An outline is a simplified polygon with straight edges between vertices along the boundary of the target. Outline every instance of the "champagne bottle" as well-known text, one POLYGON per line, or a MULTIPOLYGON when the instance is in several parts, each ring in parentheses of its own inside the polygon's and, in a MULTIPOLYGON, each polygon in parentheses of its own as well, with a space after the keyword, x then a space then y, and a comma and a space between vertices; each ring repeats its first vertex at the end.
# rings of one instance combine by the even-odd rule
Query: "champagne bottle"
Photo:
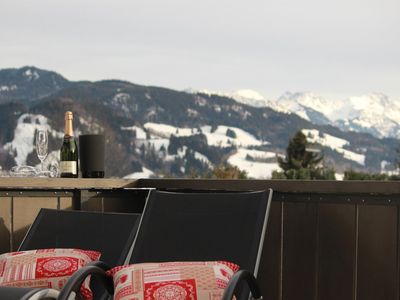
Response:
POLYGON ((72 112, 68 111, 65 114, 65 120, 64 137, 60 152, 60 177, 74 178, 78 177, 78 149, 76 141, 74 138, 72 124, 73 116, 72 112))

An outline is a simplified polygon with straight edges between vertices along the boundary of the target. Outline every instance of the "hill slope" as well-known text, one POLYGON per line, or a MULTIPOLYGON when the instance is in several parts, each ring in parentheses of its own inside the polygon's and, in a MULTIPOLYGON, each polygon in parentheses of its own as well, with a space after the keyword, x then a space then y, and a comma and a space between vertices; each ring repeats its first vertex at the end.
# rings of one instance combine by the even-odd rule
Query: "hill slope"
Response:
MULTIPOLYGON (((75 114, 74 125, 76 134, 100 132, 106 134, 106 177, 116 176, 120 177, 135 173, 145 176, 154 175, 187 176, 195 172, 202 172, 222 161, 227 161, 247 171, 251 177, 262 178, 270 176, 272 170, 277 168, 276 155, 283 155, 289 139, 294 135, 297 130, 304 129, 310 140, 320 143, 325 155, 325 164, 332 165, 340 172, 349 168, 377 172, 384 168, 393 169, 396 156, 397 141, 393 139, 380 139, 368 134, 342 131, 330 125, 316 125, 294 114, 282 113, 267 107, 256 107, 240 103, 229 97, 200 93, 188 93, 164 88, 138 85, 123 81, 113 80, 94 82, 70 82, 55 73, 40 70, 39 76, 45 78, 56 78, 57 84, 43 88, 38 79, 31 81, 33 91, 41 90, 40 97, 32 97, 32 91, 27 87, 26 93, 20 91, 19 96, 11 97, 0 103, 0 120, 2 127, 0 134, 0 164, 5 170, 15 164, 35 164, 39 162, 35 156, 33 141, 34 128, 43 127, 49 130, 51 155, 48 160, 55 159, 61 144, 64 112, 70 110, 75 114)), ((11 78, 11 73, 24 77, 27 69, 0 70, 0 86, 10 86, 11 81, 6 82, 3 78, 11 78)), ((39 69, 30 68, 32 74, 39 69)))

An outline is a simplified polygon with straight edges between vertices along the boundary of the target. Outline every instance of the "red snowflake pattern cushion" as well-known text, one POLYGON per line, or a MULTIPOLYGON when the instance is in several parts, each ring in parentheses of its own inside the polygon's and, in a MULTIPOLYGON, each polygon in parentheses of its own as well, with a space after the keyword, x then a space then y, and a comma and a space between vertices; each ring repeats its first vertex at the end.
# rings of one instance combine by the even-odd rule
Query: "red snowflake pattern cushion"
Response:
MULTIPOLYGON (((101 252, 77 249, 42 249, 40 250, 33 250, 0 254, 0 286, 26 287, 51 288, 61 290, 71 275, 76 271, 88 263, 99 259, 101 252)), ((86 299, 92 299, 92 293, 89 288, 89 278, 87 278, 81 288, 81 294, 86 299)))
POLYGON ((239 269, 238 265, 232 263, 221 261, 213 262, 184 262, 150 263, 136 264, 125 266, 117 267, 108 271, 108 275, 113 276, 114 285, 115 289, 114 300, 129 300, 133 299, 138 300, 216 300, 221 299, 224 290, 233 274, 239 269))

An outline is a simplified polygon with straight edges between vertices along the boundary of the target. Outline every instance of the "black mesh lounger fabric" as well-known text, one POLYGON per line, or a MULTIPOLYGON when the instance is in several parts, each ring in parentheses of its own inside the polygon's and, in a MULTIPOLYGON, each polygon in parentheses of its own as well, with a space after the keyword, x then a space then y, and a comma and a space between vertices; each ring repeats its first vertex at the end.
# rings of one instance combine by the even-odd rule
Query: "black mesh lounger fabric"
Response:
MULTIPOLYGON (((271 196, 268 192, 202 193, 180 193, 151 191, 145 208, 134 245, 130 263, 180 261, 192 261, 225 260, 238 264, 242 269, 246 269, 255 274, 257 273, 257 261, 261 255, 260 251, 266 226, 271 196)), ((240 295, 246 298, 245 292, 240 295)))
MULTIPOLYGON (((110 213, 79 211, 56 210, 50 209, 41 209, 37 217, 28 232, 19 249, 20 251, 36 249, 57 248, 76 248, 100 251, 102 254, 100 259, 111 267, 124 264, 135 236, 139 222, 140 214, 114 213, 110 213)), ((95 295, 105 295, 105 292, 100 292, 97 284, 93 279, 91 287, 95 295)))
POLYGON ((135 236, 140 215, 141 214, 108 213, 96 212, 41 209, 38 215, 19 248, 20 251, 36 249, 53 248, 77 248, 100 251, 102 253, 101 260, 111 266, 119 265, 123 264, 130 246, 135 236))

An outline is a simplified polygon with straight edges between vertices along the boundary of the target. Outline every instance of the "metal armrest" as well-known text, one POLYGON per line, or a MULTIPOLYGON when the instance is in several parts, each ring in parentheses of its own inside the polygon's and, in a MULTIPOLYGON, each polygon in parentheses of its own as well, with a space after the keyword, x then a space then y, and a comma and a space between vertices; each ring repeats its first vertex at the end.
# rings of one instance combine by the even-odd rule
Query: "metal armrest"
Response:
POLYGON ((54 289, 46 288, 45 289, 41 289, 34 293, 30 295, 26 295, 19 300, 54 300, 58 299, 59 291, 54 289))
POLYGON ((94 262, 87 265, 75 272, 69 279, 61 291, 58 300, 68 300, 71 293, 78 294, 81 286, 84 280, 90 275, 98 279, 110 295, 113 295, 114 289, 112 278, 106 275, 106 271, 108 268, 108 266, 102 262, 94 262))
POLYGON ((58 298, 59 292, 58 290, 47 288, 26 288, 6 286, 0 286, 0 299, 15 300, 54 300, 58 298))
POLYGON ((247 283, 248 288, 249 286, 250 292, 251 294, 254 299, 262 299, 261 291, 258 284, 256 279, 253 274, 246 270, 239 270, 238 272, 234 274, 228 284, 228 285, 225 290, 222 297, 222 300, 232 300, 235 294, 243 283, 243 282, 247 283))

